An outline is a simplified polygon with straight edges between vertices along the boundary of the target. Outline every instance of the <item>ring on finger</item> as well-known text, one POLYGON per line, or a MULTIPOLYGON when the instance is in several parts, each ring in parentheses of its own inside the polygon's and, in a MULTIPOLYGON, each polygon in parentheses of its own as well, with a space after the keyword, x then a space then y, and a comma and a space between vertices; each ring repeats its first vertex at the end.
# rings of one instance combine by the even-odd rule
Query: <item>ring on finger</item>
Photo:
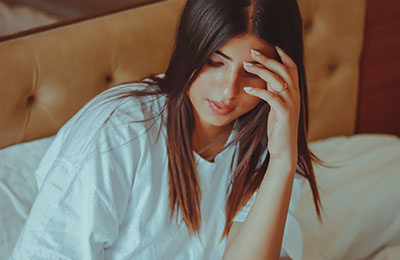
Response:
POLYGON ((284 84, 282 85, 284 85, 283 89, 279 91, 275 91, 275 94, 279 94, 280 93, 288 88, 288 85, 285 81, 284 84))

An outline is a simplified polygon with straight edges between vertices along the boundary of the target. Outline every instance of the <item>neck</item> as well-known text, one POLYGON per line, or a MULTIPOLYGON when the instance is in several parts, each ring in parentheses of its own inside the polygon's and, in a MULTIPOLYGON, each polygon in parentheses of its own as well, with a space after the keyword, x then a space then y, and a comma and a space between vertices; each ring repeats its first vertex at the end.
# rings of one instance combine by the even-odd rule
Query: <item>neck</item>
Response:
POLYGON ((192 144, 194 151, 195 151, 204 158, 212 158, 220 151, 221 151, 227 140, 229 136, 232 129, 233 123, 228 125, 219 127, 202 124, 197 122, 194 129, 192 139, 192 144), (215 143, 206 149, 204 148, 214 142, 215 143), (222 138, 216 142, 215 141, 218 137, 222 138))

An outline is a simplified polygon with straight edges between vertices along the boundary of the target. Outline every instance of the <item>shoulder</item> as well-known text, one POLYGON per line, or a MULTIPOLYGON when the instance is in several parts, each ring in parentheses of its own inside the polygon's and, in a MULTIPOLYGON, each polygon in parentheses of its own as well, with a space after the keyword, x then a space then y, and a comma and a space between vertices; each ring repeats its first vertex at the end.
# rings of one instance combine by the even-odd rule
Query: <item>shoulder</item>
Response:
POLYGON ((94 123, 101 123, 109 120, 118 121, 137 119, 142 119, 150 116, 162 108, 165 102, 165 96, 159 93, 159 86, 150 80, 150 78, 146 78, 140 82, 134 82, 117 85, 100 93, 90 100, 68 123, 75 123, 84 124, 89 122, 94 123), (133 95, 139 92, 147 92, 149 95, 133 95), (82 118, 85 120, 80 120, 82 118))
POLYGON ((165 96, 159 94, 155 95, 148 95, 137 97, 131 96, 132 92, 137 91, 150 90, 158 87, 153 85, 144 83, 128 83, 115 86, 102 92, 94 97, 83 107, 66 123, 62 127, 58 132, 48 150, 43 161, 52 161, 58 158, 62 158, 74 164, 78 164, 89 154, 113 149, 129 142, 129 141, 144 135, 149 127, 155 121, 159 120, 157 116, 158 112, 162 110, 165 103, 165 96), (53 155, 46 157, 49 154, 53 155))

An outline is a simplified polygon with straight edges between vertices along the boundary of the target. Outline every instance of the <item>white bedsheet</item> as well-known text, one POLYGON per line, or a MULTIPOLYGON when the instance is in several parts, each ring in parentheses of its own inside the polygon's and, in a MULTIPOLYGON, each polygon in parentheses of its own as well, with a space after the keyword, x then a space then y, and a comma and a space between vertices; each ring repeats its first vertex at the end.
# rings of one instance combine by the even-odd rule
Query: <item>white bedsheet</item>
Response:
MULTIPOLYGON (((304 183, 302 197, 296 214, 303 232, 304 247, 303 259, 317 260, 322 259, 332 260, 336 259, 357 260, 361 259, 384 260, 400 260, 400 138, 390 135, 376 135, 368 134, 349 137, 335 137, 310 143, 310 150, 329 164, 341 167, 332 169, 315 166, 316 176, 325 213, 322 225, 317 220, 308 181, 304 183)), ((41 158, 54 137, 50 137, 20 144, 0 150, 0 259, 7 259, 11 252, 29 211, 37 191, 35 180, 33 173, 41 158)))
POLYGON ((11 146, 0 150, 0 231, 0 259, 8 259, 16 241, 30 210, 33 200, 37 193, 37 189, 36 180, 34 176, 34 170, 50 144, 54 137, 49 137, 29 142, 23 143, 11 146))
POLYGON ((400 139, 394 136, 376 135, 357 135, 350 137, 336 137, 311 143, 310 148, 315 154, 328 163, 341 167, 334 169, 330 169, 319 167, 315 168, 322 201, 325 210, 324 225, 319 224, 316 218, 310 190, 307 182, 303 188, 302 199, 296 213, 303 231, 304 247, 304 259, 344 259, 348 260, 357 259, 368 259, 379 260, 400 259, 400 139))

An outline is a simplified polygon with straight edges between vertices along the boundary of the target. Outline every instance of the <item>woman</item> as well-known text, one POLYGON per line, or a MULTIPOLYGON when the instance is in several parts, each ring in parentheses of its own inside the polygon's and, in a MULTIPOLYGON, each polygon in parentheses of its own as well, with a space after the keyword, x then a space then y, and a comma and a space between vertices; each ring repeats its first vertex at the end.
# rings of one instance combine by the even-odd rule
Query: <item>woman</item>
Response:
POLYGON ((306 86, 303 57, 302 24, 296 0, 189 0, 182 14, 174 51, 165 75, 153 75, 141 81, 123 84, 112 88, 95 97, 60 130, 36 171, 39 192, 10 259, 275 259, 286 257, 297 260, 302 258, 302 241, 301 230, 294 216, 299 199, 303 181, 307 179, 313 192, 316 211, 320 219, 320 202, 311 160, 319 161, 308 149, 306 140, 308 124, 306 86))

